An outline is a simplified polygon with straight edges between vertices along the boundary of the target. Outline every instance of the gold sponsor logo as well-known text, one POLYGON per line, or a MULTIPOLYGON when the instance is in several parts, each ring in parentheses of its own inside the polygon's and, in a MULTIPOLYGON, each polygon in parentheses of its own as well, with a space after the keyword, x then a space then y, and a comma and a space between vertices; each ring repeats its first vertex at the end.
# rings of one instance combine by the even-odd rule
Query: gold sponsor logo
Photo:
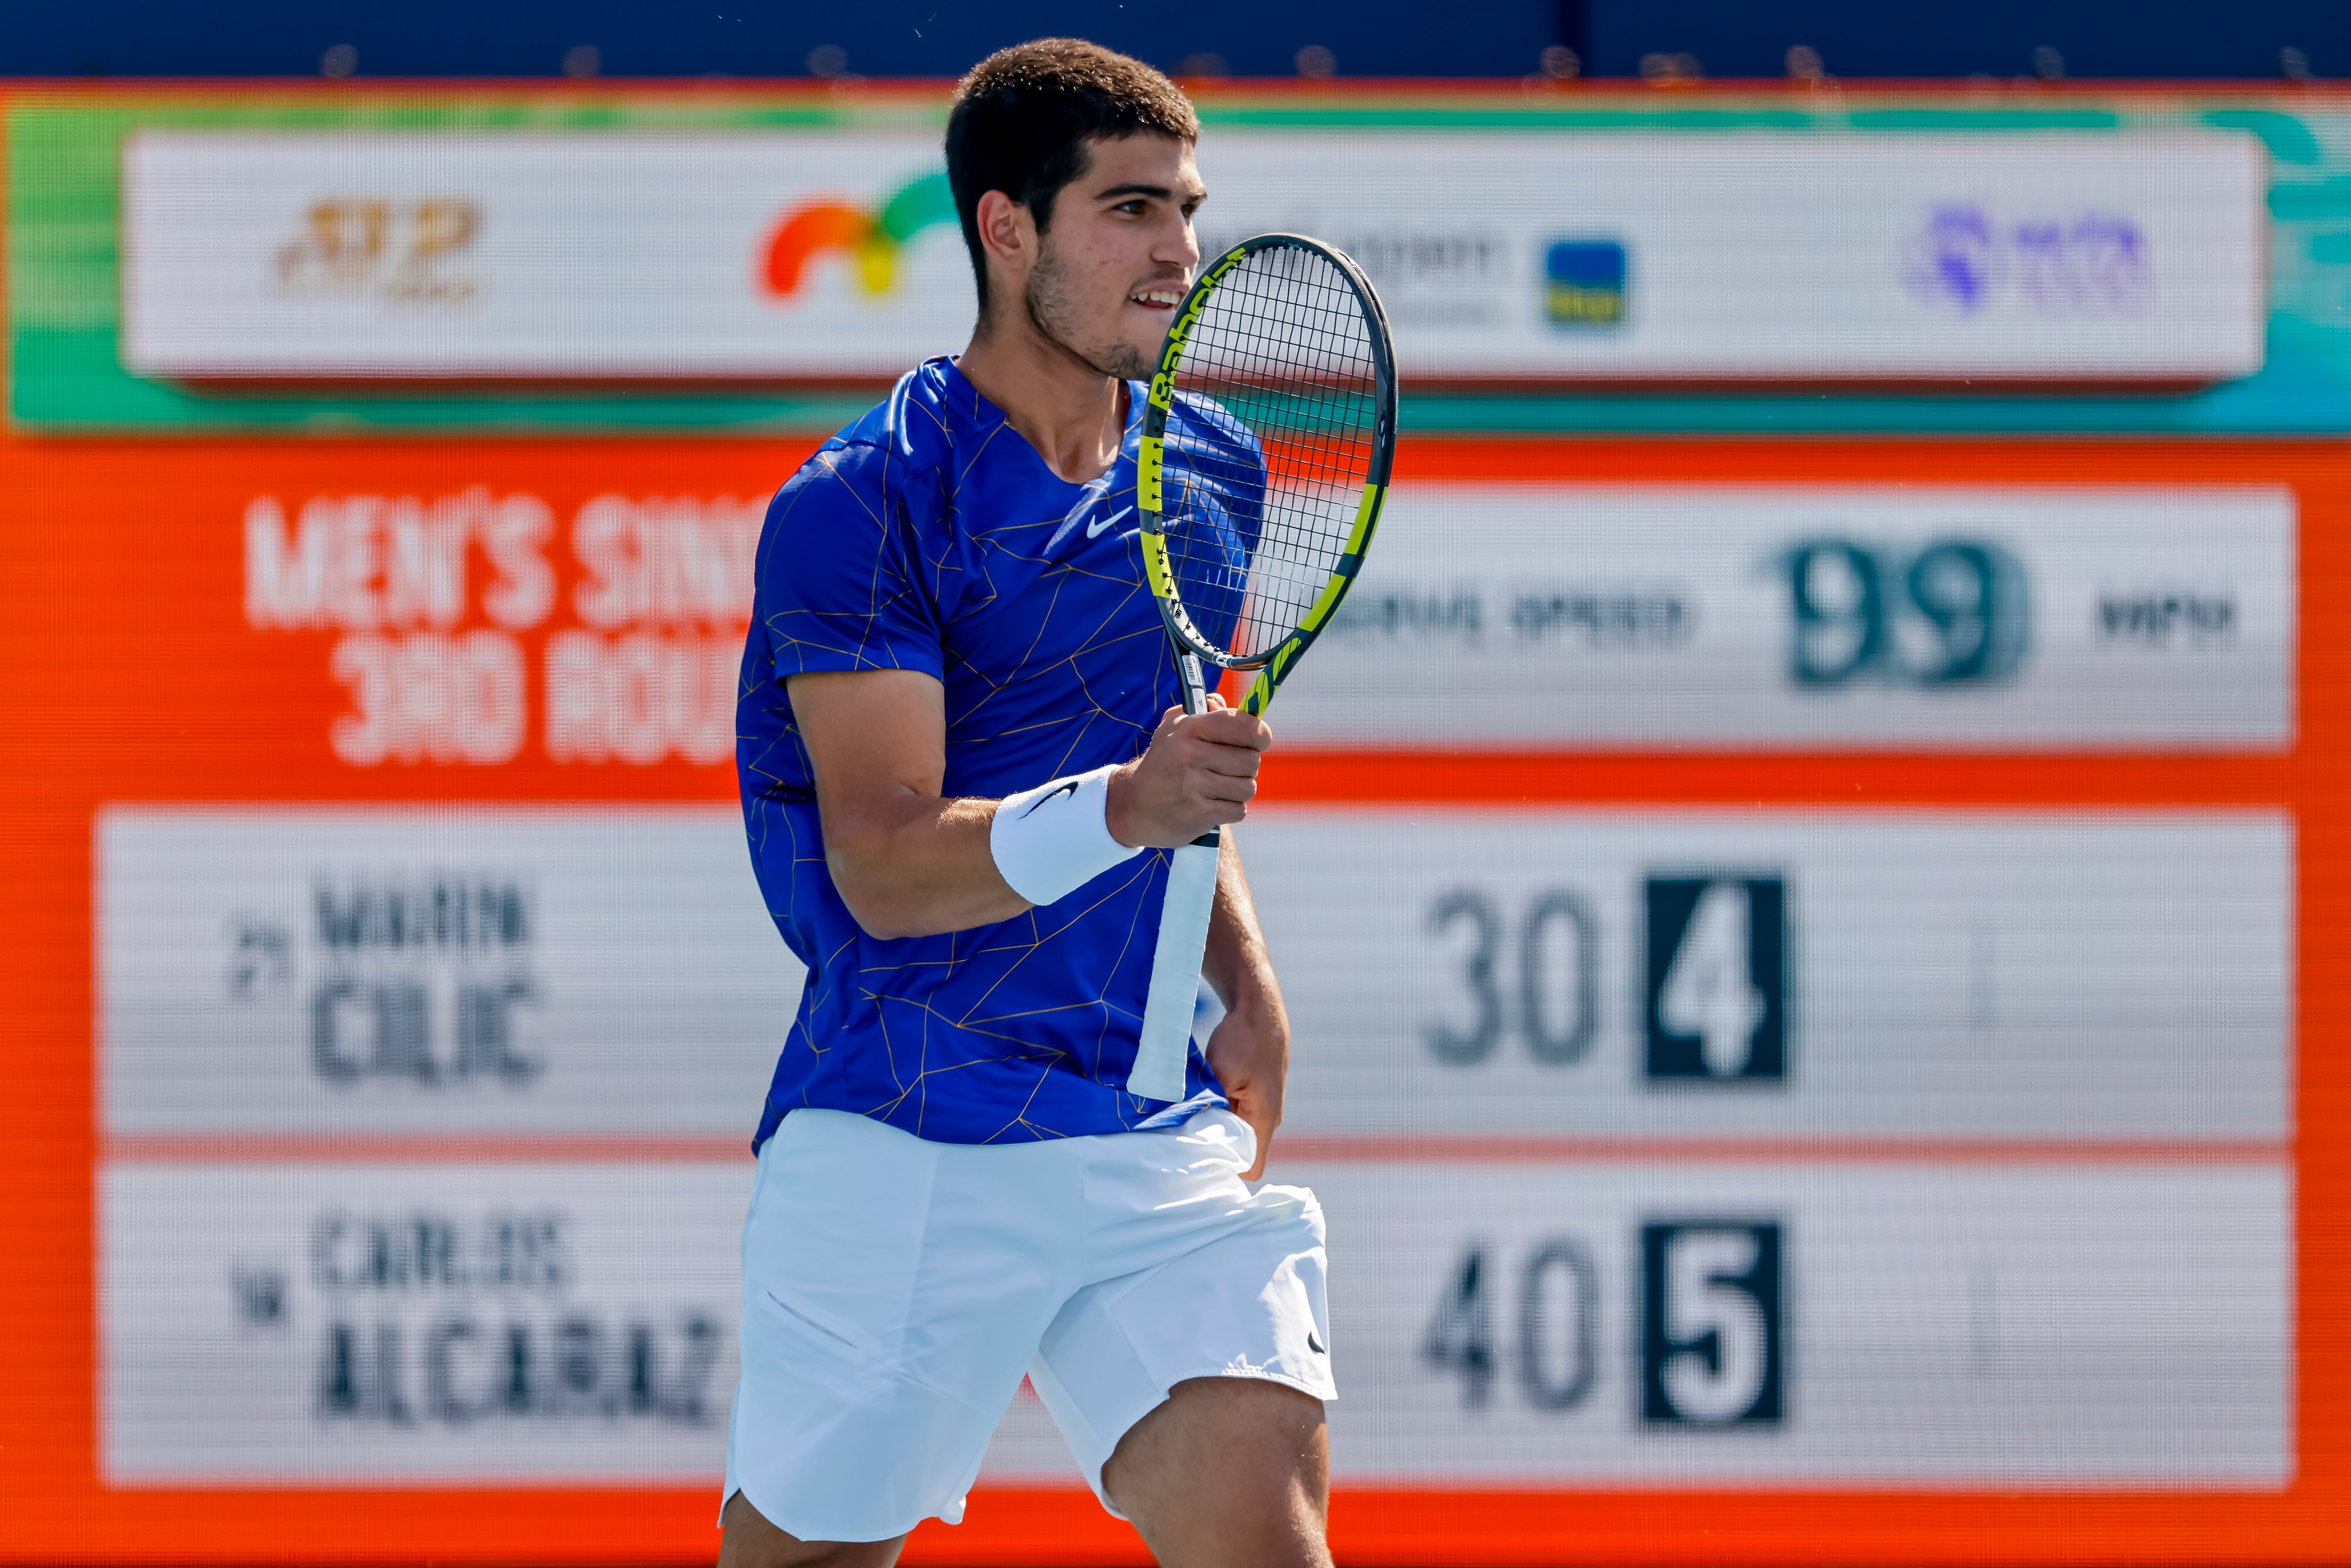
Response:
POLYGON ((467 197, 443 196, 407 201, 365 196, 323 198, 309 204, 298 235, 277 249, 273 261, 279 290, 297 297, 373 298, 404 305, 461 307, 478 298, 482 284, 471 261, 483 225, 480 204, 467 197))

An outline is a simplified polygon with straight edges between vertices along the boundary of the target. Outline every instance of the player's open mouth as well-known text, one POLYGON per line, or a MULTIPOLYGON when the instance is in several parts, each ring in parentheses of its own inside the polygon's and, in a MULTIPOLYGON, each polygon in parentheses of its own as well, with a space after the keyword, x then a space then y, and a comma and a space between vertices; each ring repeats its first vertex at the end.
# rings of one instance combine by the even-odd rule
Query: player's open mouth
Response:
POLYGON ((1181 301, 1186 291, 1180 287, 1158 287, 1137 290, 1129 296, 1130 301, 1154 310, 1173 310, 1181 301))

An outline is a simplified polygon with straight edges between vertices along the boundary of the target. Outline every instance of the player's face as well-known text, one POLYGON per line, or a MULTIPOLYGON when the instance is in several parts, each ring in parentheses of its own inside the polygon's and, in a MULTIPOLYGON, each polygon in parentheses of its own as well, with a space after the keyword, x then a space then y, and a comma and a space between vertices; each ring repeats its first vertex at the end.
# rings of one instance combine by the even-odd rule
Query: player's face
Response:
POLYGON ((1026 290, 1028 313, 1039 331, 1105 375, 1148 378, 1160 355, 1164 336, 1200 258, 1191 218, 1206 193, 1187 142, 1154 133, 1091 141, 1092 163, 1059 193, 1026 290))

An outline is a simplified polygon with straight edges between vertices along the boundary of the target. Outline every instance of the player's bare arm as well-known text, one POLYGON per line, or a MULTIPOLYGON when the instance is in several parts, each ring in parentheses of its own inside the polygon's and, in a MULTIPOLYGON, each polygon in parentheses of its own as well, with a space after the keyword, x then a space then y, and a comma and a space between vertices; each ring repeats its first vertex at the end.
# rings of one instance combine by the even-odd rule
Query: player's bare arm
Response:
MULTIPOLYGON (((945 797, 946 735, 944 687, 927 673, 886 670, 801 674, 787 682, 796 723, 813 766, 828 866, 844 904, 868 935, 885 939, 935 935, 1001 922, 1032 906, 1008 884, 991 850, 990 829, 998 800, 945 797)), ((1130 848, 1170 848, 1245 818, 1271 731, 1258 718, 1219 706, 1215 711, 1189 716, 1170 707, 1144 755, 1112 775, 1104 818, 1113 837, 1130 848)), ((1254 969, 1236 957, 1231 973, 1249 973, 1239 994, 1254 998, 1264 958, 1258 940, 1254 969)), ((1248 893, 1233 860, 1232 880, 1245 904, 1248 893)))
POLYGON ((1262 934, 1235 837, 1228 833, 1223 841, 1218 867, 1218 885, 1204 960, 1204 975, 1228 1010, 1206 1043, 1206 1053, 1233 1110, 1257 1134, 1257 1157, 1243 1179, 1255 1181, 1263 1175, 1273 1134, 1281 1122, 1289 1057, 1290 1023, 1262 934))

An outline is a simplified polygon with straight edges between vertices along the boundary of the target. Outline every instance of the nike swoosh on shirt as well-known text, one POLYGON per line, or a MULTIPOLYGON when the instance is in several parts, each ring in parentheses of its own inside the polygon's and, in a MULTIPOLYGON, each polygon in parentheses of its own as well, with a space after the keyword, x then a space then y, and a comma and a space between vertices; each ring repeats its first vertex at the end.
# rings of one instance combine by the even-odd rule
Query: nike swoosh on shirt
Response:
POLYGON ((1094 538, 1117 521, 1134 510, 1134 507, 1130 506, 1097 522, 1088 524, 1087 536, 1089 539, 1094 538))
POLYGON ((1307 1337, 1307 1341, 1310 1350, 1318 1354, 1328 1354, 1327 1351, 1316 1337, 1313 1332, 1310 1330, 1307 1337))
POLYGON ((1107 494, 1116 471, 1113 467, 1085 486, 1078 499, 1045 546, 1045 555, 1050 556, 1076 528, 1088 511, 1107 494))

